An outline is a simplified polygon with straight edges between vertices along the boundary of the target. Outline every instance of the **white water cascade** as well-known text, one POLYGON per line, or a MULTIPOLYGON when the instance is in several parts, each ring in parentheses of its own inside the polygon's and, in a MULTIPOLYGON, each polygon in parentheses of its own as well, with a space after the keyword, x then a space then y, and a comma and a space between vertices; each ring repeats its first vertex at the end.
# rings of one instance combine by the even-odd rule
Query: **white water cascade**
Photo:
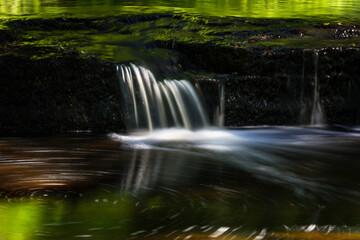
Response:
POLYGON ((321 101, 320 94, 318 74, 319 62, 319 55, 318 51, 312 51, 305 50, 303 53, 303 59, 301 87, 300 102, 301 106, 300 119, 301 123, 305 124, 309 124, 309 126, 314 127, 324 127, 326 124, 326 119, 325 115, 321 101), (312 88, 313 86, 312 94, 308 97, 306 93, 306 88, 305 86, 307 81, 305 71, 306 60, 305 59, 305 53, 308 52, 310 53, 314 60, 313 64, 314 68, 314 75, 310 77, 313 82, 312 88))
POLYGON ((315 52, 314 59, 315 68, 314 87, 314 91, 312 107, 311 118, 311 126, 321 126, 325 124, 325 119, 324 115, 320 98, 319 90, 318 75, 318 61, 319 55, 318 57, 318 52, 315 52))
MULTIPOLYGON (((339 139, 358 138, 352 134, 329 131, 322 129, 311 129, 292 127, 280 127, 252 129, 245 130, 209 128, 209 121, 204 109, 202 101, 198 94, 200 90, 189 82, 184 80, 169 80, 157 81, 154 76, 148 69, 131 64, 130 66, 118 65, 118 73, 128 118, 130 134, 110 134, 111 139, 117 141, 133 150, 133 154, 127 175, 123 182, 124 190, 136 193, 153 188, 160 182, 166 186, 183 181, 186 174, 192 176, 187 166, 191 166, 191 169, 200 169, 210 161, 216 163, 217 167, 222 168, 223 164, 228 164, 234 168, 248 173, 260 181, 268 183, 277 184, 290 189, 297 195, 301 197, 309 197, 308 193, 319 194, 327 197, 329 193, 338 194, 338 189, 322 181, 317 181, 318 177, 310 179, 306 171, 300 171, 296 163, 301 162, 303 169, 314 169, 327 163, 324 159, 334 160, 326 151, 328 147, 337 146, 339 139), (161 176, 162 171, 170 174, 161 176), (134 129, 142 131, 133 134, 134 129), (168 181, 173 178, 173 182, 168 181)), ((222 124, 224 103, 215 106, 215 112, 219 112, 219 118, 215 119, 218 124, 222 124)), ((320 104, 316 73, 315 78, 315 93, 314 101, 315 105, 320 104)), ((220 85, 218 91, 220 99, 224 99, 224 86, 220 85)), ((340 159, 344 156, 340 152, 334 159, 340 159)), ((315 107, 314 114, 322 111, 315 107)), ((344 194, 341 189, 339 194, 344 194)), ((319 123, 314 120, 313 124, 319 123)))
POLYGON ((203 104, 199 96, 196 88, 187 80, 169 80, 157 81, 151 71, 143 67, 130 64, 130 66, 122 65, 118 65, 117 69, 121 87, 123 94, 128 120, 128 126, 129 130, 144 130, 152 131, 156 129, 161 129, 175 127, 179 128, 194 129, 204 128, 209 125, 209 121, 204 109, 203 104))

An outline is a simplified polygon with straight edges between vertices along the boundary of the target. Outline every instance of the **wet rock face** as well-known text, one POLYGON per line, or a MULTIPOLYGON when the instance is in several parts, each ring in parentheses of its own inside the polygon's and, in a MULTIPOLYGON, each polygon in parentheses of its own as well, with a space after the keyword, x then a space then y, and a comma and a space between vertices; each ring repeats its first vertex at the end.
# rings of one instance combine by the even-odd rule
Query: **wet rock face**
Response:
POLYGON ((12 42, 16 40, 17 40, 17 34, 12 31, 8 30, 0 29, 0 44, 11 42, 12 42))
POLYGON ((65 53, 61 56, 51 57, 40 59, 33 59, 27 56, 6 55, 0 56, 0 83, 2 87, 0 95, 0 134, 6 135, 14 134, 62 132, 78 130, 107 131, 120 131, 124 129, 122 112, 120 108, 120 92, 113 64, 107 64, 92 58, 81 58, 75 53, 65 53))
POLYGON ((265 76, 241 76, 233 75, 228 78, 226 86, 225 85, 226 102, 225 125, 230 126, 257 125, 292 125, 297 123, 297 116, 300 112, 300 105, 294 100, 293 96, 289 96, 287 81, 283 79, 279 79, 273 80, 272 78, 265 76))
POLYGON ((5 22, 7 26, 15 29, 30 30, 38 30, 42 31, 51 30, 89 30, 89 29, 108 32, 113 31, 117 31, 121 30, 125 26, 131 24, 151 21, 155 21, 161 18, 171 17, 173 15, 165 14, 149 14, 147 15, 133 15, 113 16, 94 18, 61 18, 41 19, 37 18, 33 19, 26 19, 10 20, 5 22))
POLYGON ((257 125, 283 125, 310 124, 314 104, 315 78, 318 85, 319 102, 323 109, 324 118, 328 124, 360 124, 360 73, 357 69, 360 64, 360 49, 351 47, 333 47, 318 49, 280 47, 276 46, 264 48, 254 47, 238 48, 215 45, 207 43, 179 42, 169 42, 158 42, 162 47, 172 47, 186 54, 190 60, 209 72, 227 73, 225 92, 226 106, 225 125, 230 126, 257 125))
POLYGON ((184 22, 188 22, 189 28, 179 26, 154 38, 157 46, 177 50, 187 55, 190 61, 206 71, 229 75, 226 84, 226 119, 225 124, 233 126, 267 124, 274 125, 310 124, 313 111, 315 78, 317 79, 320 101, 327 123, 334 124, 359 124, 360 119, 359 98, 356 93, 359 91, 360 77, 357 70, 360 63, 359 34, 359 24, 351 24, 304 22, 300 20, 292 20, 242 19, 215 19, 197 18, 193 19, 178 17, 184 22), (315 64, 315 52, 319 58, 315 64))
MULTIPOLYGON (((152 14, 135 16, 114 16, 90 18, 17 19, 3 22, 6 29, 0 31, 0 82, 5 90, 0 93, 0 115, 9 117, 0 119, 0 132, 16 133, 37 132, 62 132, 71 130, 118 131, 124 128, 119 88, 114 65, 91 58, 81 58, 76 50, 67 49, 67 47, 81 47, 82 41, 69 42, 68 38, 54 37, 56 31, 71 32, 75 38, 83 35, 85 29, 91 37, 107 33, 122 35, 124 47, 138 38, 137 49, 171 49, 172 54, 177 53, 179 57, 172 66, 166 67, 165 75, 170 73, 169 69, 175 69, 175 76, 180 70, 198 72, 207 71, 204 75, 212 76, 212 82, 220 81, 225 84, 225 125, 230 126, 257 125, 278 125, 309 124, 314 100, 315 79, 317 79, 320 102, 328 123, 333 124, 360 124, 360 75, 359 71, 360 59, 359 24, 348 24, 313 22, 296 19, 243 19, 231 17, 225 18, 204 17, 179 14, 152 14), (319 57, 315 62, 316 51, 319 57), (62 46, 56 49, 52 46, 62 46)), ((205 86, 203 91, 205 102, 211 102, 209 109, 214 109, 217 103, 211 96, 218 93, 217 87, 214 91, 205 86)), ((99 38, 100 46, 108 44, 99 38)))
POLYGON ((317 79, 319 100, 324 112, 326 123, 333 124, 359 124, 360 110, 360 73, 356 70, 360 63, 360 50, 351 48, 330 48, 317 51, 300 49, 275 53, 271 58, 261 57, 251 60, 252 65, 244 63, 238 67, 248 72, 230 75, 227 81, 226 90, 226 124, 231 126, 268 124, 277 125, 310 124, 314 103, 315 82, 317 79), (314 57, 317 52, 318 58, 314 57))

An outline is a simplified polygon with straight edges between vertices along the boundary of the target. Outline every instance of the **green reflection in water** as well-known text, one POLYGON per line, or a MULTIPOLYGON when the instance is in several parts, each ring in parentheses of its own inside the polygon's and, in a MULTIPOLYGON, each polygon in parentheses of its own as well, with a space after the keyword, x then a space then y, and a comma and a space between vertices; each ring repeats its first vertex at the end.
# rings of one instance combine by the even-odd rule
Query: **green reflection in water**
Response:
POLYGON ((4 17, 24 15, 40 16, 63 15, 90 16, 116 15, 124 13, 133 13, 138 14, 158 12, 181 12, 204 15, 225 16, 253 17, 260 18, 320 18, 338 20, 360 20, 360 2, 356 0, 259 0, 175 0, 171 1, 161 0, 147 1, 143 0, 131 1, 93 0, 27 0, 0 0, 0 15, 4 17))
POLYGON ((97 198, 85 199, 58 200, 50 199, 34 199, 16 200, 9 202, 2 201, 0 213, 0 239, 15 240, 40 239, 45 237, 51 237, 51 239, 64 239, 82 237, 99 237, 102 239, 108 239, 115 234, 121 238, 121 236, 129 236, 128 231, 132 230, 128 223, 131 207, 128 207, 132 200, 126 199, 120 199, 112 200, 107 196, 103 196, 97 193, 97 198))
MULTIPOLYGON (((129 193, 109 192, 105 188, 76 197, 57 199, 42 196, 31 199, 13 199, 9 202, 4 199, 0 201, 0 238, 10 240, 59 239, 76 239, 80 238, 103 239, 124 239, 135 236, 139 239, 149 239, 154 234, 165 236, 175 231, 179 234, 184 234, 185 229, 191 229, 191 234, 202 234, 206 236, 220 227, 227 226, 240 239, 264 228, 269 231, 284 232, 284 226, 307 226, 314 223, 324 227, 317 230, 327 232, 329 224, 335 226, 337 231, 357 232, 356 224, 359 220, 359 206, 355 204, 340 204, 336 203, 323 206, 308 200, 300 200, 287 195, 277 195, 274 202, 266 201, 255 194, 216 193, 212 191, 201 189, 195 189, 191 191, 167 192, 159 192, 136 196, 129 193), (212 231, 204 233, 204 226, 212 227, 212 231), (349 225, 344 228, 342 221, 349 225)), ((296 227, 294 231, 299 231, 300 227, 296 227)))

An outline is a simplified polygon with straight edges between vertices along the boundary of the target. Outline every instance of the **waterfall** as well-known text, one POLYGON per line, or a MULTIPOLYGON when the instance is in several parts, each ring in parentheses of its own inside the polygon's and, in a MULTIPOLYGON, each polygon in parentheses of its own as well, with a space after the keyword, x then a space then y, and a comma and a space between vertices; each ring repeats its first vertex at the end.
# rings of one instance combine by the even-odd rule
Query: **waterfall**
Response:
POLYGON ((216 126, 222 127, 224 126, 225 108, 225 90, 224 83, 220 83, 218 88, 219 100, 218 104, 216 107, 213 118, 216 126))
POLYGON ((117 65, 117 71, 124 100, 125 108, 128 120, 128 126, 129 130, 144 130, 152 131, 156 129, 160 129, 173 127, 191 129, 205 128, 209 125, 209 121, 204 109, 205 109, 196 89, 191 82, 184 80, 169 80, 157 81, 151 71, 143 67, 130 64, 130 66, 122 65, 117 65))
POLYGON ((302 56, 303 60, 301 80, 300 104, 301 108, 300 117, 300 122, 304 124, 309 124, 313 127, 323 127, 326 121, 324 112, 320 97, 319 86, 318 72, 319 64, 319 55, 318 51, 310 50, 312 51, 304 50, 302 56), (312 90, 311 94, 307 94, 307 89, 306 85, 308 81, 306 74, 305 68, 306 62, 307 64, 305 52, 310 53, 313 59, 314 75, 311 76, 312 86, 312 90))
POLYGON ((314 90, 312 107, 311 118, 311 125, 314 126, 320 126, 324 124, 325 123, 325 119, 321 103, 320 98, 319 90, 318 75, 318 61, 319 55, 318 57, 318 52, 315 52, 314 59, 315 68, 314 85, 314 90))

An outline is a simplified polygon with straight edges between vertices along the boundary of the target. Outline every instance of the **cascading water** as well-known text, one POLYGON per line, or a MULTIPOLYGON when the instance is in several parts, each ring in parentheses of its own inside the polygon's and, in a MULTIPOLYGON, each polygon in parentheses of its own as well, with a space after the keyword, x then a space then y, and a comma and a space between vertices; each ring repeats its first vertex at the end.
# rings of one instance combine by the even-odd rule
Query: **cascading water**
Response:
POLYGON ((224 83, 221 83, 219 86, 219 96, 220 100, 215 110, 213 118, 216 126, 222 127, 224 126, 225 108, 225 90, 224 83))
MULTIPOLYGON (((283 209, 277 210, 278 206, 286 206, 286 212, 297 213, 290 219, 298 219, 299 213, 308 217, 289 223, 288 218, 279 222, 280 226, 307 226, 299 229, 305 232, 315 232, 323 226, 332 226, 330 232, 339 224, 320 220, 328 217, 327 210, 340 204, 346 205, 350 202, 358 202, 359 192, 358 179, 352 171, 357 162, 359 139, 359 133, 331 131, 322 129, 291 127, 268 127, 244 129, 209 128, 210 122, 222 127, 224 116, 224 83, 219 83, 216 88, 209 87, 212 83, 199 81, 195 85, 185 80, 169 80, 157 81, 154 76, 148 69, 131 64, 130 66, 120 65, 117 68, 127 114, 130 134, 109 134, 110 138, 120 144, 127 154, 122 162, 130 162, 123 169, 121 184, 121 192, 130 192, 136 196, 136 208, 141 207, 141 199, 146 199, 146 209, 141 211, 142 217, 149 213, 149 202, 156 204, 154 211, 158 215, 157 209, 163 212, 169 202, 169 198, 147 198, 147 193, 151 196, 158 192, 169 194, 180 208, 174 211, 172 207, 161 220, 157 229, 161 229, 168 234, 173 231, 174 223, 187 224, 191 214, 199 211, 198 206, 202 209, 210 209, 212 216, 214 210, 213 203, 223 202, 225 211, 221 209, 220 217, 232 206, 236 209, 244 209, 232 223, 246 225, 248 220, 242 216, 248 216, 252 222, 254 204, 261 203, 261 224, 263 228, 263 210, 270 209, 266 216, 276 216, 278 212, 283 219, 283 209), (195 193, 197 199, 204 199, 200 206, 191 200, 190 215, 186 212, 181 204, 188 202, 190 195, 183 190, 188 188, 195 193), (204 101, 212 108, 211 115, 206 115, 203 103, 204 101), (209 90, 212 94, 200 95, 201 90, 209 90), (222 196, 218 199, 212 199, 215 192, 222 196), (149 130, 133 134, 136 129, 149 130), (179 200, 178 196, 186 196, 186 201, 179 200), (293 206, 299 206, 299 210, 293 211, 293 206), (238 204, 236 199, 246 199, 238 204), (264 203, 270 205, 264 208, 264 203), (208 100, 203 101, 201 96, 208 100), (343 151, 348 151, 344 156, 343 151)), ((314 125, 323 123, 317 74, 318 55, 315 54, 315 72, 314 93, 305 102, 306 88, 302 89, 301 99, 306 105, 306 121, 314 125)), ((131 234, 144 238, 156 233, 141 230, 131 234)), ((253 232, 248 238, 263 239, 267 233, 265 228, 256 237, 253 232)), ((194 222, 191 226, 179 232, 183 233, 197 227, 198 222, 194 222)), ((225 214, 224 222, 228 221, 229 215, 225 214)), ((273 221, 268 219, 269 230, 273 221)), ((302 78, 305 83, 305 67, 302 78)), ((201 223, 206 215, 201 214, 201 223)), ((229 227, 218 228, 226 231, 229 227)), ((212 233, 209 238, 216 236, 212 233)))
POLYGON ((121 87, 123 94, 128 120, 128 126, 130 130, 145 129, 152 131, 156 129, 160 129, 173 127, 191 129, 205 128, 209 125, 209 121, 204 109, 204 107, 195 87, 188 80, 169 80, 157 81, 151 71, 143 67, 130 64, 130 66, 122 65, 118 65, 117 69, 121 87))
POLYGON ((321 101, 320 97, 319 88, 318 72, 319 62, 319 53, 316 51, 311 51, 307 50, 302 52, 303 61, 301 81, 300 103, 301 105, 300 122, 304 124, 309 124, 313 127, 324 127, 326 120, 321 101), (306 58, 306 52, 310 53, 314 60, 313 64, 314 70, 314 75, 311 76, 311 80, 313 80, 312 90, 312 94, 307 96, 305 86, 307 81, 305 72, 306 58))
POLYGON ((311 121, 311 125, 314 126, 320 126, 324 125, 325 121, 325 119, 321 103, 320 98, 319 92, 318 73, 318 65, 319 59, 318 61, 319 55, 318 57, 318 52, 315 52, 314 55, 315 72, 314 81, 314 93, 312 106, 311 121))
MULTIPOLYGON (((301 145, 308 145, 303 139, 311 135, 317 136, 318 132, 311 132, 302 130, 274 130, 272 134, 288 135, 285 142, 281 142, 280 139, 273 139, 269 136, 262 136, 252 135, 251 131, 246 132, 218 129, 209 129, 209 121, 196 87, 186 80, 169 80, 157 81, 151 71, 145 68, 130 64, 130 66, 122 65, 117 66, 119 78, 124 99, 128 119, 129 131, 148 129, 148 132, 140 135, 125 135, 111 134, 112 139, 131 146, 135 149, 161 149, 161 152, 176 151, 185 154, 214 158, 214 160, 221 160, 254 174, 259 178, 275 180, 289 187, 299 186, 299 193, 305 188, 318 188, 305 177, 296 174, 281 166, 291 165, 286 158, 269 153, 278 149, 288 152, 297 153, 297 149, 284 145, 288 144, 301 145), (259 151, 264 147, 267 151, 259 151)), ((129 181, 125 184, 129 189, 132 185, 137 192, 142 184, 148 186, 148 181, 151 174, 141 170, 135 179, 132 167, 129 168, 129 181)), ((318 91, 317 72, 315 76, 314 99, 311 120, 311 124, 322 124, 322 113, 318 91)), ((220 101, 214 110, 214 122, 219 126, 223 125, 224 111, 224 84, 219 84, 218 89, 220 101)), ((152 170, 147 168, 148 154, 140 159, 135 158, 133 162, 140 162, 142 169, 152 170)), ((317 54, 315 60, 316 66, 318 61, 317 54)))

